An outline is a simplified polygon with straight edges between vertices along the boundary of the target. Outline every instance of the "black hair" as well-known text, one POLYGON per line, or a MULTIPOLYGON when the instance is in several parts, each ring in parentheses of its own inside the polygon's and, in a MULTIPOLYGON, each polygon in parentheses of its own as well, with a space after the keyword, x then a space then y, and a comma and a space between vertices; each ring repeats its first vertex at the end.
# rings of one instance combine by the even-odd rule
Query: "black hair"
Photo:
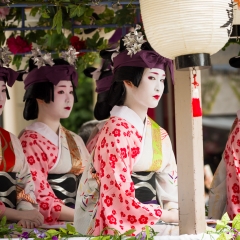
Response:
MULTIPOLYGON (((110 117, 110 112, 115 105, 122 106, 124 103, 126 96, 126 90, 123 81, 127 80, 132 82, 134 86, 138 87, 141 81, 145 67, 140 67, 124 66, 118 68, 115 72, 113 78, 113 83, 109 91, 102 93, 98 94, 97 101, 94 111, 94 115, 97 120, 102 120, 110 117)), ((103 59, 107 59, 111 60, 112 55, 115 51, 101 50, 100 55, 103 59)), ((153 50, 149 43, 145 42, 140 49, 144 50, 153 50)), ((125 47, 121 38, 120 45, 120 52, 126 49, 125 47)), ((167 81, 165 78, 164 85, 164 92, 162 93, 167 93, 168 88, 167 87, 167 81)))
MULTIPOLYGON (((24 111, 23 112, 23 116, 25 120, 33 120, 37 118, 38 116, 38 104, 36 99, 40 99, 47 103, 49 103, 54 100, 54 87, 53 83, 49 82, 39 82, 33 84, 26 89, 23 99, 23 101, 25 101, 24 111)), ((70 65, 68 62, 62 59, 54 59, 53 62, 57 65, 70 65)), ((30 72, 36 68, 37 68, 32 58, 31 57, 29 60, 29 67, 28 71, 30 72)), ((74 102, 77 102, 77 98, 76 94, 75 87, 72 81, 73 90, 74 102)))

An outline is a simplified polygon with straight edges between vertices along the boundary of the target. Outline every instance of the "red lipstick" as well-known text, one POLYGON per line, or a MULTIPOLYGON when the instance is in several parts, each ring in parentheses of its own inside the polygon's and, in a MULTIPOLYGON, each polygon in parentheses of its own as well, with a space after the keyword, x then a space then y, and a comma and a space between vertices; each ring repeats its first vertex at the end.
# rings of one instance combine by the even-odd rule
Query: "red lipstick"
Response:
POLYGON ((155 95, 153 96, 157 101, 160 97, 160 95, 155 95))
POLYGON ((0 105, 0 110, 2 107, 2 105, 0 105))
POLYGON ((66 110, 70 110, 72 108, 68 107, 65 107, 66 110))

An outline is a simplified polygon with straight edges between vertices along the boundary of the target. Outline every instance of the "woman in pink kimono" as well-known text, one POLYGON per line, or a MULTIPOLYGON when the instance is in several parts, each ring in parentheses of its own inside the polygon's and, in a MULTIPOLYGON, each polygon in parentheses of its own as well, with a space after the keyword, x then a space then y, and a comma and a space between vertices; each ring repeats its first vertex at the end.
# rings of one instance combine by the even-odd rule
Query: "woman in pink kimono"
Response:
POLYGON ((35 59, 30 59, 30 71, 24 82, 26 91, 24 98, 25 102, 24 117, 27 120, 38 119, 34 123, 26 127, 20 138, 24 152, 32 173, 35 186, 35 192, 40 211, 44 216, 44 222, 47 224, 55 224, 61 221, 73 221, 74 211, 72 207, 75 203, 76 192, 79 179, 89 155, 81 138, 76 134, 65 129, 60 123, 60 118, 66 118, 70 115, 74 101, 77 101, 75 91, 78 81, 78 76, 74 66, 69 65, 69 63, 62 59, 56 59, 52 62, 51 57, 47 59, 45 54, 45 57, 35 57, 35 59), (42 61, 46 61, 45 66, 35 67, 33 60, 38 63, 42 61))
MULTIPOLYGON (((18 222, 18 224, 26 228, 30 228, 39 227, 43 222, 43 216, 38 211, 38 207, 34 193, 34 185, 30 171, 20 143, 17 137, 0 127, 0 200, 0 218, 6 216, 9 221, 18 222)), ((12 87, 18 75, 18 73, 9 68, 3 67, 3 64, 9 65, 9 57, 7 48, 0 48, 1 57, 6 56, 0 60, 0 115, 2 114, 6 99, 10 99, 6 85, 12 87)))
MULTIPOLYGON (((211 218, 220 219, 226 211, 232 220, 236 215, 240 213, 240 154, 240 109, 237 113, 237 117, 234 122, 230 132, 226 146, 222 156, 222 159, 215 173, 210 190, 209 197, 209 212, 208 216, 211 218)), ((229 64, 233 67, 240 68, 240 61, 239 56, 229 59, 229 64)))
MULTIPOLYGON (((114 71, 113 82, 105 101, 106 108, 102 108, 101 118, 109 118, 94 139, 96 143, 91 152, 92 161, 86 166, 79 185, 74 220, 74 225, 80 233, 98 235, 102 232, 111 233, 108 228, 113 228, 123 233, 130 229, 135 229, 137 234, 147 225, 153 226, 160 220, 167 222, 178 222, 177 175, 177 168, 169 137, 166 131, 159 126, 147 116, 147 109, 156 107, 164 91, 165 70, 168 66, 172 72, 172 62, 156 53, 147 42, 142 41, 141 36, 135 29, 135 33, 129 33, 123 40, 127 45, 127 50, 121 44, 120 52, 103 52, 107 55, 114 55, 113 60, 114 71), (158 203, 151 203, 155 196, 158 203), (127 41, 133 43, 133 45, 128 45, 127 41)), ((171 234, 171 230, 165 234, 171 234)))

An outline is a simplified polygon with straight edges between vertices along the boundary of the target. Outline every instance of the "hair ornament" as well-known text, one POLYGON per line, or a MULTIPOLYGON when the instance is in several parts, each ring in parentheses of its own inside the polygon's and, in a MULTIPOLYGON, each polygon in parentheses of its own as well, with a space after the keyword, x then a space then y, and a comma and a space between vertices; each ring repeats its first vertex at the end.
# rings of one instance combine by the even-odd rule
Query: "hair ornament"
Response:
POLYGON ((10 52, 8 47, 0 47, 0 66, 3 67, 3 65, 7 66, 8 68, 11 61, 11 57, 8 55, 11 55, 11 52, 10 52))
POLYGON ((131 32, 125 35, 124 39, 123 37, 124 47, 125 45, 128 52, 128 56, 129 54, 132 58, 132 55, 137 53, 137 52, 141 51, 141 48, 142 44, 146 42, 143 37, 142 32, 139 32, 137 31, 141 29, 141 26, 137 24, 134 30, 134 31, 131 32))
POLYGON ((32 56, 34 63, 38 68, 39 69, 41 67, 46 65, 47 64, 51 66, 52 66, 56 63, 54 63, 52 58, 51 53, 47 53, 43 55, 42 54, 39 48, 35 49, 32 49, 32 56))
POLYGON ((77 59, 77 55, 79 54, 73 46, 69 46, 68 50, 63 52, 60 54, 60 58, 62 58, 69 63, 69 64, 75 66, 73 67, 77 67, 75 65, 77 59))

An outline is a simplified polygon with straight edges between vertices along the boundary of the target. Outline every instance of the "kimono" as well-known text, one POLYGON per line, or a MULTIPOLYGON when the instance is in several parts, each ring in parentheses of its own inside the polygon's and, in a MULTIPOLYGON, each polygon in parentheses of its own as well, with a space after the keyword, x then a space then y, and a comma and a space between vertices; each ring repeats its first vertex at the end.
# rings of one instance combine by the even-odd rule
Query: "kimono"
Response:
POLYGON ((96 143, 91 153, 91 159, 85 169, 79 185, 75 210, 74 223, 75 228, 82 234, 88 234, 99 235, 104 228, 112 228, 116 229, 122 233, 130 229, 135 229, 136 233, 140 232, 145 225, 153 226, 158 221, 162 213, 162 209, 178 208, 177 185, 177 167, 170 140, 167 132, 146 116, 145 125, 138 115, 132 110, 125 106, 116 106, 112 109, 110 118, 106 122, 95 138, 90 141, 88 145, 89 149, 96 143), (134 185, 132 178, 133 173, 137 174, 144 171, 150 173, 146 178, 151 178, 151 173, 156 173, 155 178, 155 189, 151 191, 156 191, 159 204, 145 204, 139 201, 136 197, 137 188, 142 186, 134 185))
POLYGON ((226 211, 232 220, 236 215, 240 213, 240 176, 239 177, 240 169, 240 115, 240 111, 238 111, 236 120, 234 122, 227 141, 225 149, 223 153, 222 159, 215 174, 210 191, 209 198, 209 217, 211 218, 220 219, 226 211))
POLYGON ((6 207, 13 208, 20 210, 32 210, 38 207, 36 200, 35 193, 34 195, 35 188, 29 166, 27 162, 21 146, 20 142, 16 136, 0 127, 0 183, 0 215, 4 215, 6 207))
POLYGON ((44 222, 47 224, 57 224, 61 211, 61 204, 67 204, 69 200, 74 205, 78 182, 89 155, 89 154, 81 138, 77 135, 61 126, 59 128, 59 134, 57 134, 45 124, 40 122, 36 122, 27 127, 20 138, 24 153, 29 164, 35 185, 35 193, 39 206, 39 210, 44 217, 44 222), (70 192, 69 188, 72 189, 70 192))

